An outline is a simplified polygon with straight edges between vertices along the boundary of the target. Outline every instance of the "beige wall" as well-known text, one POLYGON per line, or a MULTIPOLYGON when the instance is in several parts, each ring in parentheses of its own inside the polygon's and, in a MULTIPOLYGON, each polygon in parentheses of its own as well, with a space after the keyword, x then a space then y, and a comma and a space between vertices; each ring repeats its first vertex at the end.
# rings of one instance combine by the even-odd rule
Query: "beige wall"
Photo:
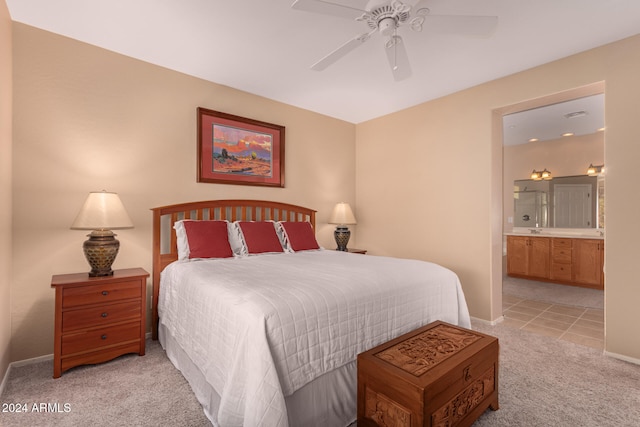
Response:
POLYGON ((358 222, 354 245, 376 254, 428 259, 452 268, 460 276, 473 316, 493 321, 501 315, 502 195, 502 147, 496 111, 521 102, 604 80, 606 84, 605 114, 607 127, 605 147, 607 170, 606 351, 640 360, 640 340, 632 327, 640 322, 636 304, 640 299, 640 287, 632 269, 639 256, 640 227, 634 224, 640 209, 640 198, 631 197, 640 179, 634 172, 640 153, 640 130, 635 125, 640 107, 640 87, 635 76, 640 75, 639 36, 529 70, 356 126, 187 76, 19 24, 14 24, 14 122, 13 203, 12 361, 52 353, 53 292, 49 286, 51 274, 87 270, 80 248, 84 233, 68 229, 88 191, 104 188, 119 192, 137 228, 120 232, 121 252, 114 267, 142 266, 150 270, 150 207, 182 201, 231 197, 275 199, 317 208, 321 244, 332 246, 328 214, 337 200, 354 202, 358 222), (206 107, 287 126, 286 189, 279 189, 195 183, 195 108, 206 107))
POLYGON ((11 338, 11 300, 10 296, 11 270, 11 221, 12 193, 11 189, 12 157, 12 51, 12 39, 11 31, 12 25, 6 4, 4 0, 0 0, 0 384, 5 376, 10 360, 11 338))
POLYGON ((495 321, 501 314, 503 184, 502 179, 502 146, 499 115, 494 113, 511 105, 603 81, 606 87, 605 100, 605 146, 607 214, 606 225, 605 345, 607 352, 640 361, 640 336, 635 331, 635 325, 640 324, 640 284, 634 269, 640 256, 640 228, 636 220, 640 212, 640 197, 635 196, 640 182, 635 165, 640 157, 640 129, 636 113, 640 110, 640 84, 636 78, 640 73, 640 35, 497 80, 393 114, 358 125, 356 135, 356 187, 358 218, 359 245, 373 253, 433 260, 451 268, 459 274, 473 317, 495 321))
POLYGON ((585 175, 589 164, 600 165, 604 164, 604 132, 598 132, 592 134, 580 136, 503 147, 503 189, 504 199, 503 204, 504 208, 503 217, 505 233, 513 230, 513 223, 508 223, 508 218, 513 216, 514 203, 513 198, 513 189, 515 180, 529 179, 532 170, 541 170, 545 168, 552 172, 553 177, 585 175))
POLYGON ((318 230, 320 243, 331 248, 333 226, 326 224, 333 205, 342 199, 355 205, 355 125, 181 74, 14 22, 14 152, 13 175, 14 268, 12 313, 13 325, 12 361, 53 353, 54 292, 50 287, 51 274, 88 271, 81 247, 86 233, 68 229, 89 191, 104 189, 118 192, 135 225, 135 229, 118 231, 121 248, 113 268, 141 266, 151 271, 151 208, 179 202, 227 198, 269 199, 298 204, 318 210, 318 230), (286 126, 285 189, 196 183, 196 110, 198 106, 286 126))

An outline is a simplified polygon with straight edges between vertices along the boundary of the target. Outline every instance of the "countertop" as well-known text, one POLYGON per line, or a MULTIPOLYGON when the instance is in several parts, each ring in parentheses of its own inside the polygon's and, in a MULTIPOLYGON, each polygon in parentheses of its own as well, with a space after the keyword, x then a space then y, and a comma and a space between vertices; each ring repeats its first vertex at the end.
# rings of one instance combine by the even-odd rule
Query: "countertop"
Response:
POLYGON ((536 233, 532 233, 532 228, 525 228, 521 229, 515 228, 510 232, 505 232, 504 235, 511 236, 549 237, 568 238, 596 239, 603 240, 604 238, 604 231, 600 229, 555 229, 551 228, 541 229, 533 229, 540 231, 536 233))

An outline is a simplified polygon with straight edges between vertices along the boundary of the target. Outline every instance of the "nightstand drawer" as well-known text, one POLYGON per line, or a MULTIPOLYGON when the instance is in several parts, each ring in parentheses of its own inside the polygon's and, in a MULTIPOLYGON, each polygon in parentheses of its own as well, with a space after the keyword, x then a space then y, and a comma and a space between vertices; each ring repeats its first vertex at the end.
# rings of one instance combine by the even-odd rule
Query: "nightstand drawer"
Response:
POLYGON ((100 303, 104 303, 121 300, 141 297, 141 291, 140 280, 130 281, 115 283, 96 284, 96 285, 65 288, 63 292, 63 308, 100 303))
POLYGON ((133 322, 107 327, 88 330, 84 330, 67 334, 62 337, 62 346, 61 353, 63 356, 89 350, 96 350, 102 347, 110 346, 129 341, 140 340, 140 321, 133 322))
POLYGON ((75 329, 85 329, 85 328, 109 324, 129 320, 139 320, 141 312, 141 305, 139 300, 124 302, 83 309, 65 311, 62 315, 62 329, 64 333, 75 329))

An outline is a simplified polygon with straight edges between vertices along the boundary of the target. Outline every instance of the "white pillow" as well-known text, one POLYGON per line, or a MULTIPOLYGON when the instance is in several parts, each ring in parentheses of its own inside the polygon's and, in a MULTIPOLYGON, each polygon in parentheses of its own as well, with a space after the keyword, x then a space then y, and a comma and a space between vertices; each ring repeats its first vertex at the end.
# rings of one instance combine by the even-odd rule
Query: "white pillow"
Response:
POLYGON ((241 230, 236 221, 232 223, 228 223, 229 241, 232 250, 235 256, 245 256, 249 253, 241 230))
POLYGON ((188 240, 185 228, 183 222, 186 220, 175 221, 173 229, 176 231, 177 244, 178 260, 182 260, 189 259, 189 247, 188 240))

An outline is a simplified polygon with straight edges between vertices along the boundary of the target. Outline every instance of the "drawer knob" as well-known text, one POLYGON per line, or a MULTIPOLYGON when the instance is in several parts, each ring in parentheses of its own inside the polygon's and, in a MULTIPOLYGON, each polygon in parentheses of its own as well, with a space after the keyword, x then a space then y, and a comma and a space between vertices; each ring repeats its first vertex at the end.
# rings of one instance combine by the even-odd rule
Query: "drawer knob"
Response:
POLYGON ((106 296, 110 293, 109 292, 105 290, 106 291, 102 291, 102 295, 106 296))
POLYGON ((106 340, 107 339, 107 335, 105 334, 104 333, 101 337, 102 340, 106 340))
POLYGON ((101 315, 101 317, 105 318, 109 315, 108 314, 107 312, 103 312, 101 315))

